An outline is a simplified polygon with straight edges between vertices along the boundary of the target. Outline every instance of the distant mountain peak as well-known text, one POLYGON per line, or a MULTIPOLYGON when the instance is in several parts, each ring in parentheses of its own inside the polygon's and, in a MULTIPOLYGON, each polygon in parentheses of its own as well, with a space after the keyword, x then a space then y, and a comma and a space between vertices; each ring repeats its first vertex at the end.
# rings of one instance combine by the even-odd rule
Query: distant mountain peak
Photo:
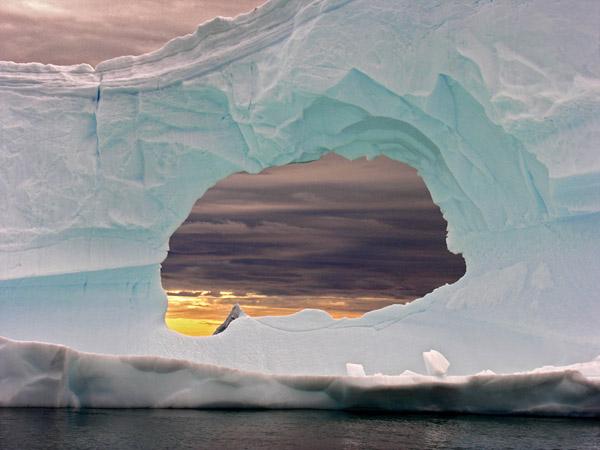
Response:
POLYGON ((240 317, 246 316, 246 313, 242 309, 239 304, 236 303, 232 308, 230 312, 225 320, 222 324, 218 326, 213 335, 219 334, 226 330, 233 321, 240 317))

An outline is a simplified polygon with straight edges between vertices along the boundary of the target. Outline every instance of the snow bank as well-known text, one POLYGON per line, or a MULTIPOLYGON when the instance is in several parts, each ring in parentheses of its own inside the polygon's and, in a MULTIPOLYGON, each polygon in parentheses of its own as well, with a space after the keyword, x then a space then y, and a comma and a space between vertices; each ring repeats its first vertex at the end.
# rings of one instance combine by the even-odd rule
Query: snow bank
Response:
MULTIPOLYGON (((484 2, 388 0, 274 0, 253 12, 233 20, 217 19, 149 54, 106 61, 97 67, 0 63, 0 334, 11 338, 64 344, 81 351, 173 357, 189 360, 190 368, 176 373, 195 373, 193 362, 274 374, 343 375, 347 361, 361 362, 368 373, 421 372, 423 352, 435 347, 452 362, 447 378, 490 370, 499 373, 519 372, 546 365, 565 366, 600 355, 600 292, 598 285, 600 242, 600 62, 597 55, 599 2, 592 0, 573 2, 550 0, 484 2), (232 173, 318 159, 329 150, 350 158, 384 155, 416 167, 448 223, 448 247, 466 258, 467 272, 461 280, 408 305, 387 307, 354 320, 334 320, 324 312, 308 311, 285 318, 238 318, 223 333, 209 338, 186 338, 166 330, 163 319, 167 299, 160 285, 160 263, 166 255, 169 237, 185 219, 195 201, 211 186, 232 173)), ((122 359, 80 356, 78 361, 123 365, 122 359)), ((493 386, 514 386, 512 377, 491 378, 493 386)), ((543 376, 575 384, 571 373, 543 376)), ((288 379, 263 376, 266 384, 288 379)), ((159 404, 140 398, 141 404, 159 404)))
POLYGON ((506 375, 492 375, 454 376, 443 379, 419 374, 362 376, 276 375, 243 371, 179 360, 154 357, 113 356, 81 353, 65 347, 33 342, 18 342, 0 338, 0 406, 89 407, 113 408, 132 407, 223 408, 268 408, 367 409, 408 412, 443 411, 479 413, 528 414, 590 416, 600 415, 600 359, 574 366, 541 368, 535 371, 506 375))

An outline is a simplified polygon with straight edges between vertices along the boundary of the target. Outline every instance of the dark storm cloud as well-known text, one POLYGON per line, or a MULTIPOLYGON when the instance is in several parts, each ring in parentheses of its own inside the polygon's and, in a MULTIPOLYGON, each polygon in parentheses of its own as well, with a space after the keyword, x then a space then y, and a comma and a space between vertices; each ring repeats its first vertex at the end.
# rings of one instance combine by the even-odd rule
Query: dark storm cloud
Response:
POLYGON ((433 204, 423 183, 414 170, 387 159, 348 161, 332 154, 317 162, 268 170, 258 175, 237 174, 223 181, 206 193, 193 209, 188 219, 171 240, 171 254, 163 266, 164 285, 169 289, 257 292, 277 299, 278 305, 284 307, 289 302, 298 306, 298 298, 306 296, 306 306, 316 307, 309 299, 326 296, 356 298, 346 309, 368 310, 387 304, 416 298, 447 282, 452 282, 464 273, 463 259, 448 252, 445 242, 445 223, 438 208, 433 204), (365 296, 372 300, 357 300, 365 296))
POLYGON ((133 1, 111 0, 1 0, 0 5, 0 60, 11 60, 17 62, 40 62, 58 64, 88 63, 94 65, 103 60, 123 55, 140 54, 159 48, 172 38, 193 32, 199 24, 219 15, 229 17, 248 11, 261 4, 265 0, 237 0, 233 1, 211 0, 139 0, 133 1))

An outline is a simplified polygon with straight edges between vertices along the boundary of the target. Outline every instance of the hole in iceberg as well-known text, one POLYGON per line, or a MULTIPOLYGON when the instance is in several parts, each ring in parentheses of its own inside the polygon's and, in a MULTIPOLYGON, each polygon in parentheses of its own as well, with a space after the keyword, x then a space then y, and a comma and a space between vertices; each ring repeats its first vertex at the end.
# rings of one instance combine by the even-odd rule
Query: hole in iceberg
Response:
POLYGON ((246 313, 252 316, 287 315, 309 308, 325 310, 335 318, 361 316, 366 312, 390 305, 414 301, 442 284, 454 282, 465 273, 463 257, 449 253, 445 241, 447 224, 415 169, 385 157, 351 161, 330 152, 318 161, 271 168, 257 174, 237 173, 219 182, 196 202, 189 216, 171 238, 169 255, 163 264, 162 277, 169 299, 166 321, 170 328, 188 335, 212 335, 233 310, 233 316, 246 313))

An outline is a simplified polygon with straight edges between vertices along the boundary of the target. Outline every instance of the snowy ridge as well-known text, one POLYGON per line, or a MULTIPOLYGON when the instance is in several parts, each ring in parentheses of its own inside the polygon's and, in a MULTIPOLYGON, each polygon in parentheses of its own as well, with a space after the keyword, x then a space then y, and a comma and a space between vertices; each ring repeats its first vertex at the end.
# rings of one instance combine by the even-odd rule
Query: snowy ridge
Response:
POLYGON ((65 347, 40 343, 18 342, 0 338, 0 359, 11 363, 0 365, 0 406, 133 408, 150 407, 173 408, 263 408, 366 409, 411 412, 449 411, 454 412, 584 416, 600 416, 600 358, 590 362, 566 367, 546 367, 529 372, 503 375, 489 372, 468 376, 453 376, 442 379, 410 372, 398 375, 338 376, 296 375, 275 375, 237 370, 185 361, 155 357, 110 356, 77 352, 65 347))

